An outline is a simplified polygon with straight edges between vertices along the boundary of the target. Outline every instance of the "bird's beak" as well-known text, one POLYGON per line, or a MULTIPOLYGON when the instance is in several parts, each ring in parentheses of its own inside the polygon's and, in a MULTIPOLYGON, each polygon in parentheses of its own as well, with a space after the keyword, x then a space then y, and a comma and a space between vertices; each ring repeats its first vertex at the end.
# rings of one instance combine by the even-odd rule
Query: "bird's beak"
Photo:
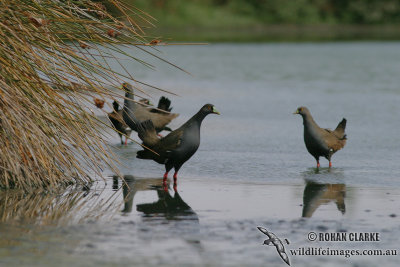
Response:
POLYGON ((215 109, 217 108, 213 107, 212 113, 220 115, 220 113, 215 109))
POLYGON ((293 111, 293 114, 299 114, 299 111, 297 109, 294 113, 293 111))

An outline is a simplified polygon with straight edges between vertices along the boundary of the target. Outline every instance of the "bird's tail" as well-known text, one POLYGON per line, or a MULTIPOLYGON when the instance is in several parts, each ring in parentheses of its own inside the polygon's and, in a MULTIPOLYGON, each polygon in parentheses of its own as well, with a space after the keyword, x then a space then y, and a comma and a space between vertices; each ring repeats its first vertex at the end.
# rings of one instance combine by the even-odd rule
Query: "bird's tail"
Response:
POLYGON ((150 151, 148 150, 140 150, 142 151, 138 151, 136 157, 140 159, 152 159, 152 155, 150 151))
POLYGON ((137 151, 136 158, 143 159, 151 159, 155 161, 160 164, 165 164, 165 160, 166 160, 164 156, 155 154, 154 152, 147 149, 137 151))
POLYGON ((170 100, 166 97, 163 96, 159 99, 158 106, 157 108, 163 110, 170 112, 172 109, 171 104, 171 100, 170 100))
POLYGON ((339 137, 338 138, 342 140, 346 140, 347 138, 346 133, 345 135, 345 130, 347 121, 344 117, 341 122, 338 125, 334 131, 335 135, 339 137))

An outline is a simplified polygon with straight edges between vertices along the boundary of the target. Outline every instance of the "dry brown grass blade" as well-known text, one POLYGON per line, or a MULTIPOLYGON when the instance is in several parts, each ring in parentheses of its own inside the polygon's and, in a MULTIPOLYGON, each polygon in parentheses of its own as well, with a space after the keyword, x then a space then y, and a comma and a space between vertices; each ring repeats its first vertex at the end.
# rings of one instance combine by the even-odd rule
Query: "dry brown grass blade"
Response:
MULTIPOLYGON (((145 61, 125 52, 120 48, 132 43, 144 50, 149 42, 144 35, 141 24, 150 22, 153 18, 138 9, 133 10, 138 14, 137 20, 126 15, 129 10, 117 0, 109 0, 110 4, 122 13, 121 17, 115 17, 108 13, 102 4, 88 0, 65 1, 57 0, 0 0, 0 143, 0 188, 16 187, 28 190, 34 187, 52 187, 56 185, 77 182, 88 183, 93 175, 101 175, 105 164, 116 172, 115 159, 101 134, 102 126, 87 106, 88 100, 94 93, 102 99, 115 94, 109 87, 118 88, 123 79, 128 79, 156 89, 162 89, 136 80, 126 69, 122 68, 122 73, 115 71, 106 61, 111 60, 118 62, 121 57, 136 60, 147 67, 152 67, 145 61)), ((151 55, 163 60, 153 53, 146 50, 151 55)))

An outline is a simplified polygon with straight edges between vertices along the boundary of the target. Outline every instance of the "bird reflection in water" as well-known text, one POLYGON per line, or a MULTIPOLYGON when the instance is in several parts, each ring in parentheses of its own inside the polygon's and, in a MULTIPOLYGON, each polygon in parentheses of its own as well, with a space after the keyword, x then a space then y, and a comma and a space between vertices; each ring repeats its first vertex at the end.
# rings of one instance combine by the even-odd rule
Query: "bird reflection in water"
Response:
MULTIPOLYGON (((172 196, 167 186, 163 185, 163 179, 153 179, 155 178, 139 179, 129 175, 125 175, 124 178, 125 182, 123 182, 122 188, 124 200, 124 208, 122 212, 128 213, 132 211, 134 195, 139 191, 144 191, 153 190, 157 192, 158 200, 152 203, 148 203, 138 204, 136 207, 137 211, 142 212, 146 215, 162 215, 169 219, 185 219, 198 220, 198 216, 188 204, 182 199, 177 190, 176 186, 174 186, 174 193, 172 196)), ((114 175, 114 186, 115 184, 115 179, 119 179, 114 175)))
POLYGON ((333 201, 336 205, 338 210, 343 214, 345 213, 345 201, 344 203, 345 196, 345 192, 346 188, 345 184, 324 184, 316 183, 311 181, 307 181, 303 196, 303 208, 302 217, 311 217, 314 213, 321 205, 325 205, 333 201))

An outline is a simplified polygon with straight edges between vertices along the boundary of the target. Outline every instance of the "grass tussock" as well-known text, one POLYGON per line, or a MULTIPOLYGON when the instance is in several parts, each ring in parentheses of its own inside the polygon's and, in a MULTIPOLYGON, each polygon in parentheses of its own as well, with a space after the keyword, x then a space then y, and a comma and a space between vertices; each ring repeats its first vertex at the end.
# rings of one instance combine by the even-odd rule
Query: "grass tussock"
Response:
POLYGON ((91 111, 87 107, 87 103, 93 103, 93 94, 102 99, 115 95, 109 88, 114 86, 118 88, 123 78, 135 80, 127 73, 116 73, 105 62, 110 59, 118 60, 115 55, 121 54, 134 60, 138 60, 120 49, 126 45, 142 46, 145 50, 148 43, 139 24, 150 24, 152 17, 117 0, 110 0, 106 6, 118 11, 119 17, 110 15, 104 5, 90 0, 65 1, 61 0, 0 0, 0 187, 7 188, 13 187, 27 189, 79 182, 87 182, 91 180, 90 175, 101 175, 102 167, 104 163, 112 166, 113 158, 109 153, 100 132, 99 122, 91 111), (133 18, 126 15, 127 11, 135 15, 133 18))

